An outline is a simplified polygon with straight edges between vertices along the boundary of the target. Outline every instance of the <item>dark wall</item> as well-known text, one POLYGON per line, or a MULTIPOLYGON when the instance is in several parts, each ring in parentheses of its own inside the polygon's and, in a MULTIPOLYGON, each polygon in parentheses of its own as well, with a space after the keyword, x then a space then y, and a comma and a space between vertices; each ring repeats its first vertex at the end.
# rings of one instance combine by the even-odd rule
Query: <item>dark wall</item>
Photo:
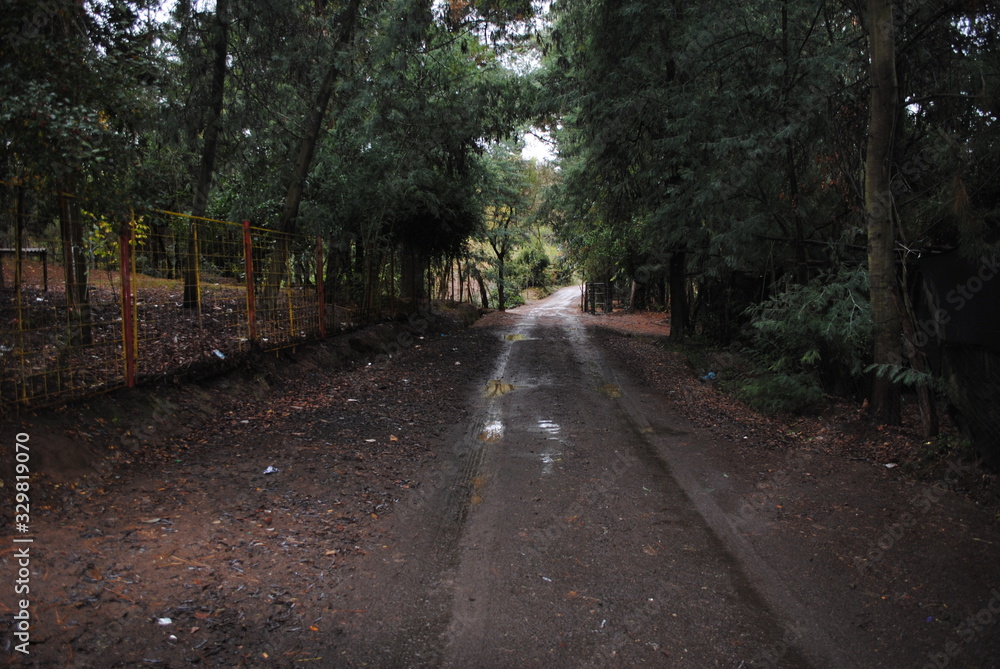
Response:
POLYGON ((1000 468, 1000 256, 982 259, 975 263, 962 258, 956 251, 935 255, 926 255, 918 262, 921 278, 917 314, 918 322, 917 333, 918 343, 924 347, 949 390, 949 398, 957 411, 960 426, 984 461, 994 468, 1000 468))
POLYGON ((922 307, 920 311, 918 332, 923 332, 928 339, 936 339, 949 344, 966 344, 988 347, 1000 352, 1000 266, 1000 256, 982 259, 976 263, 965 260, 957 251, 933 255, 926 255, 918 262, 923 281, 922 307))

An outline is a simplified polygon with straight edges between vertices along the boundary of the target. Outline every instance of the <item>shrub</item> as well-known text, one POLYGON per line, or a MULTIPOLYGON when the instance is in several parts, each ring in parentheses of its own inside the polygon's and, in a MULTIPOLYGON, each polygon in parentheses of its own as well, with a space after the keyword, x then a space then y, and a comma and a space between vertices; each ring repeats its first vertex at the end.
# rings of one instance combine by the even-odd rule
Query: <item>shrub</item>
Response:
POLYGON ((785 292, 746 310, 753 332, 752 355, 758 371, 743 387, 742 393, 749 402, 763 409, 799 411, 820 400, 825 391, 840 391, 864 373, 868 355, 872 325, 868 299, 868 277, 861 267, 820 275, 805 285, 792 285, 785 292))
POLYGON ((549 281, 548 270, 551 262, 543 244, 538 240, 534 240, 531 244, 522 248, 520 252, 515 259, 516 272, 522 277, 522 281, 525 287, 546 287, 549 281))

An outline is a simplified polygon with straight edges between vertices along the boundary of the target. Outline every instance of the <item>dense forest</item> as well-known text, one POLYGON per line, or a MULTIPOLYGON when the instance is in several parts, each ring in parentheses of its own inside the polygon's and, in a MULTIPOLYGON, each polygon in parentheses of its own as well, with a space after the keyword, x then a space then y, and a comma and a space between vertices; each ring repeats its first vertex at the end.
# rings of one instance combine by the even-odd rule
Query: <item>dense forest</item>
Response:
POLYGON ((572 257, 592 276, 632 281, 633 305, 669 301, 675 338, 692 328, 719 342, 747 345, 760 373, 743 389, 752 401, 778 409, 802 409, 832 390, 869 397, 874 417, 889 424, 900 421, 901 385, 916 390, 925 435, 937 432, 936 396, 942 392, 983 424, 994 421, 968 391, 973 376, 978 397, 996 398, 996 320, 988 305, 996 303, 996 287, 988 285, 995 271, 997 232, 997 16, 993 3, 941 2, 778 2, 743 3, 570 2, 557 4, 544 89, 558 92, 564 231, 572 257))
POLYGON ((71 249, 84 248, 96 222, 123 221, 145 207, 325 236, 330 293, 370 302, 373 271, 391 270, 400 301, 456 296, 500 309, 517 303, 524 288, 576 280, 598 282, 621 294, 628 309, 667 309, 674 339, 696 338, 740 350, 755 368, 739 387, 749 401, 771 410, 805 411, 831 393, 867 398, 877 421, 899 423, 904 399, 913 396, 926 435, 936 434, 939 407, 956 407, 982 450, 996 443, 996 287, 992 285, 998 241, 1000 66, 996 3, 949 0, 759 0, 744 3, 664 0, 214 0, 6 0, 0 13, 1 179, 5 210, 26 189, 73 193, 75 207, 102 213, 98 220, 54 210, 57 232, 5 222, 5 238, 39 242, 55 233, 71 249), (525 136, 550 144, 548 159, 523 158, 525 136))

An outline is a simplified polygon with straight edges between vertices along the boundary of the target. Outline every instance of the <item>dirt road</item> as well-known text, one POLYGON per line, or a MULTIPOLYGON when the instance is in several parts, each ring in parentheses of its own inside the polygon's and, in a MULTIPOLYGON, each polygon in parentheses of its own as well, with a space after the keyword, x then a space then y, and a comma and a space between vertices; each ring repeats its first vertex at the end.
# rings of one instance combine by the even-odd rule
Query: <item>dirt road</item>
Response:
POLYGON ((374 666, 437 665, 460 667, 519 666, 768 666, 852 666, 849 642, 823 621, 822 605, 798 599, 756 553, 729 515, 705 491, 684 453, 692 437, 684 421, 644 395, 603 357, 579 319, 577 289, 569 288, 518 316, 490 375, 469 385, 475 401, 470 420, 454 430, 451 451, 441 457, 435 486, 396 514, 383 562, 355 576, 340 608, 366 610, 353 629, 357 643, 346 644, 345 659, 374 666))
MULTIPOLYGON (((865 458, 848 458, 828 440, 833 421, 809 429, 766 421, 694 378, 680 357, 645 339, 600 328, 614 319, 579 314, 577 289, 569 288, 534 306, 489 315, 467 330, 434 330, 418 317, 377 360, 346 365, 335 350, 370 349, 382 340, 360 333, 317 345, 297 359, 201 383, 128 392, 3 423, 4 490, 13 491, 14 434, 31 434, 30 655, 16 649, 13 585, 0 598, 0 664, 40 667, 624 667, 995 667, 1000 653, 1000 530, 996 521, 963 494, 979 475, 973 470, 924 484, 865 458)), ((10 507, 0 509, 0 565, 9 585, 20 575, 10 507)), ((948 470, 970 470, 956 458, 948 470)))

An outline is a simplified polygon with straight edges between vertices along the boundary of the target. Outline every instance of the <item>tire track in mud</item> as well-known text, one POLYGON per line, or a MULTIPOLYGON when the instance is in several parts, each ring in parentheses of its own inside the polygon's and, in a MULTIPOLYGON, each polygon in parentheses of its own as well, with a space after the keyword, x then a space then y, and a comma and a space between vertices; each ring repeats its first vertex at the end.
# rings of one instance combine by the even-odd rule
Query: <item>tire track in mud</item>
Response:
MULTIPOLYGON (((780 624, 781 634, 774 639, 767 653, 777 656, 783 666, 798 666, 808 664, 817 666, 848 667, 862 666, 851 655, 841 629, 832 629, 830 621, 818 616, 794 591, 787 579, 766 562, 738 526, 741 519, 723 509, 715 498, 705 493, 698 476, 704 476, 703 463, 693 463, 686 453, 669 445, 670 438, 684 433, 671 429, 658 420, 655 428, 636 400, 640 392, 625 375, 621 377, 608 361, 593 347, 589 345, 590 353, 588 360, 599 377, 605 379, 619 391, 611 397, 633 428, 636 454, 650 467, 659 470, 679 487, 715 536, 719 551, 727 554, 746 579, 740 586, 746 597, 756 599, 775 612, 775 617, 780 624)), ((766 660, 763 666, 771 666, 771 660, 766 660)))
MULTIPOLYGON (((771 642, 789 632, 733 554, 648 442, 650 426, 637 422, 628 409, 630 387, 622 385, 563 296, 532 308, 504 333, 496 329, 491 335, 505 340, 487 379, 470 380, 467 419, 452 427, 428 484, 392 517, 396 559, 384 558, 357 582, 355 598, 343 608, 366 609, 365 629, 348 641, 354 666, 614 666, 690 662, 753 659, 771 642), (558 447, 562 461, 554 466, 552 446, 558 447)), ((783 651, 782 666, 805 667, 811 664, 793 647, 783 651)))
MULTIPOLYGON (((493 368, 487 377, 472 381, 468 420, 453 427, 443 440, 448 447, 439 454, 439 467, 434 470, 410 503, 398 509, 392 521, 399 534, 409 534, 408 550, 402 567, 390 574, 375 572, 372 581, 386 579, 405 588, 406 592, 391 594, 385 602, 376 602, 385 593, 366 593, 350 607, 360 607, 376 601, 369 618, 378 621, 396 621, 396 625, 384 624, 391 637, 362 654, 367 658, 354 664, 373 664, 379 666, 437 666, 442 663, 447 640, 462 632, 453 615, 455 573, 461 561, 461 544, 471 510, 480 502, 490 477, 488 456, 490 448, 503 438, 503 409, 500 400, 514 388, 504 381, 514 339, 504 341, 493 368)), ((372 588, 382 589, 373 581, 372 588)))
MULTIPOLYGON (((620 408, 623 391, 579 320, 572 315, 565 295, 533 308, 517 330, 536 344, 520 350, 515 367, 506 371, 518 389, 506 403, 508 436, 472 475, 496 478, 481 505, 469 504, 450 581, 452 609, 438 662, 443 666, 613 666, 664 661, 664 655, 680 660, 690 650, 717 661, 733 651, 710 649, 724 636, 755 649, 742 656, 749 658, 782 632, 759 595, 662 464, 653 462, 641 431, 620 408), (652 516, 667 514, 684 533, 681 545, 641 544, 650 531, 641 525, 620 525, 623 516, 637 517, 647 496, 660 507, 652 516), (543 439, 562 424, 568 428, 559 438, 568 455, 565 472, 552 476, 551 461, 533 433, 541 431, 543 439), (732 619, 732 627, 678 625, 678 610, 683 618, 732 619), (649 571, 642 564, 676 565, 690 557, 702 556, 669 575, 649 571), (719 600, 709 605, 701 604, 705 587, 719 591, 719 600), (574 602, 580 599, 593 603, 589 613, 574 602), (561 406, 562 397, 573 397, 568 406, 561 406), (705 583, 700 592, 692 583, 705 583)), ((784 654, 785 667, 809 666, 794 648, 784 654)))

